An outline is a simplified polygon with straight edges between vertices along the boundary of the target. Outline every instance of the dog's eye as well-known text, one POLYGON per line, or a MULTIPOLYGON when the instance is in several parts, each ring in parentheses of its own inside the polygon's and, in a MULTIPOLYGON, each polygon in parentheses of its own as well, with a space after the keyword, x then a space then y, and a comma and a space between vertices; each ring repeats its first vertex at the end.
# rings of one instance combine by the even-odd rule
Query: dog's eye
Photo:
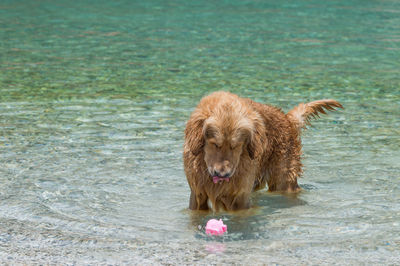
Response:
POLYGON ((211 142, 211 146, 212 144, 216 149, 220 149, 221 148, 217 143, 211 142))

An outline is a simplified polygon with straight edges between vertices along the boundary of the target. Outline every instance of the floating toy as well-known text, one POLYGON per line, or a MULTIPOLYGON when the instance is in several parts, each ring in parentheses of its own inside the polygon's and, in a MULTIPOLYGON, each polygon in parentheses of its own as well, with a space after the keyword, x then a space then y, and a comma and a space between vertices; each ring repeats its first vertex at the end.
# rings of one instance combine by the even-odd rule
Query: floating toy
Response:
POLYGON ((227 230, 227 225, 225 225, 221 219, 217 220, 216 219, 212 219, 208 221, 205 228, 206 230, 206 234, 211 235, 223 235, 227 230))

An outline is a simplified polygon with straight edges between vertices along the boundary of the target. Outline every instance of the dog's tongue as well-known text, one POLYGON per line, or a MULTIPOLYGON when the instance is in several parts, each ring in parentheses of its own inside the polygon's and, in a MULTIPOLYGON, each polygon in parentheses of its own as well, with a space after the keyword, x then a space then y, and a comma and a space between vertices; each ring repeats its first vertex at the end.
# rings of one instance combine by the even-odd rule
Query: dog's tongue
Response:
POLYGON ((230 180, 229 176, 228 178, 224 178, 216 176, 213 176, 213 181, 215 184, 219 182, 220 181, 225 181, 229 182, 230 180))

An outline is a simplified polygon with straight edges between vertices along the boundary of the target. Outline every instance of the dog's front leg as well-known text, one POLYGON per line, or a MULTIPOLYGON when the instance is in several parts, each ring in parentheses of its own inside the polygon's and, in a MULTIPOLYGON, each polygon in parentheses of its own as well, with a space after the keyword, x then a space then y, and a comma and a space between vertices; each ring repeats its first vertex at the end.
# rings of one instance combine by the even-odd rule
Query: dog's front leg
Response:
POLYGON ((249 194, 245 193, 242 193, 242 194, 231 196, 227 196, 221 197, 221 201, 222 201, 224 205, 226 210, 231 211, 246 209, 250 208, 250 199, 249 194))
POLYGON ((207 202, 208 197, 203 193, 198 193, 196 194, 195 192, 191 191, 189 206, 189 209, 194 210, 208 210, 209 208, 207 202))

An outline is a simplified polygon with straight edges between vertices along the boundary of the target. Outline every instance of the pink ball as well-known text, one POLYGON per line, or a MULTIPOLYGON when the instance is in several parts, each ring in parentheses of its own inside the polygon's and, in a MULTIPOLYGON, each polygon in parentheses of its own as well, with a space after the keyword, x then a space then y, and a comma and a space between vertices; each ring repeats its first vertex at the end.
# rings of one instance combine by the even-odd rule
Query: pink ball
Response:
POLYGON ((206 234, 213 235, 223 235, 227 230, 227 225, 224 224, 222 220, 220 220, 212 219, 208 221, 205 228, 206 230, 206 234))

